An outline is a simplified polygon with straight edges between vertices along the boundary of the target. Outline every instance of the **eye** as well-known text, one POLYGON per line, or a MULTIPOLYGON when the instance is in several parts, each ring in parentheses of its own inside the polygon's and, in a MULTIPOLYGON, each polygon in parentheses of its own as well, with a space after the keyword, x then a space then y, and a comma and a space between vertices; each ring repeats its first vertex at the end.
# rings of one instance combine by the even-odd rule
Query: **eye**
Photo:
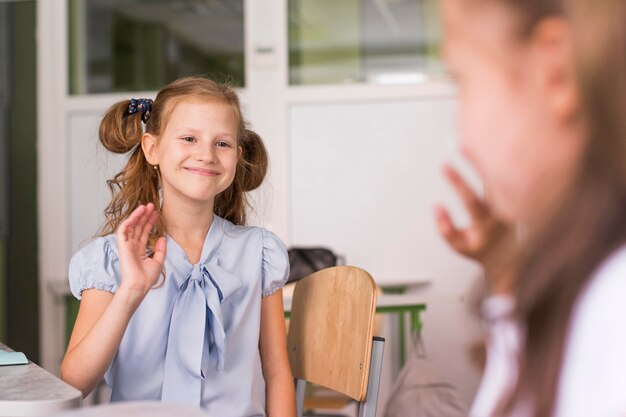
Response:
POLYGON ((181 138, 183 141, 188 142, 194 142, 195 140, 195 138, 191 136, 185 136, 181 138))
POLYGON ((228 141, 220 140, 215 144, 219 147, 231 147, 231 145, 228 141))

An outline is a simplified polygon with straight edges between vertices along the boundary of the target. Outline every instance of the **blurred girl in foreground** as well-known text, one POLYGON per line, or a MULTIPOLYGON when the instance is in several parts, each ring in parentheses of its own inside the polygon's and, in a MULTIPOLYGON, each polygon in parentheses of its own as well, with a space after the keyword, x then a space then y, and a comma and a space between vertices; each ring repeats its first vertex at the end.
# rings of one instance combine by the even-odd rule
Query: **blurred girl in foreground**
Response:
POLYGON ((459 86, 461 149, 485 181, 486 200, 479 199, 453 170, 447 168, 447 174, 473 216, 471 225, 463 230, 456 227, 444 209, 437 209, 438 227, 455 250, 481 261, 485 268, 492 294, 483 303, 483 313, 490 327, 485 374, 470 415, 474 417, 505 416, 613 417, 626 415, 626 114, 626 0, 442 0, 445 28, 445 58, 459 86), (522 231, 520 239, 510 238, 519 225, 522 231))

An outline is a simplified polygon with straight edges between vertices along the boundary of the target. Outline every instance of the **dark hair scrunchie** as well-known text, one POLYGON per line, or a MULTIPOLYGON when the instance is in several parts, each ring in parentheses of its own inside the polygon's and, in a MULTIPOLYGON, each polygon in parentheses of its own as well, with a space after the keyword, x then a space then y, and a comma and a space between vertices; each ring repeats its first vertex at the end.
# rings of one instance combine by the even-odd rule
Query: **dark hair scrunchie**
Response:
POLYGON ((130 100, 126 114, 128 115, 136 113, 141 111, 141 119, 145 124, 148 121, 152 107, 153 101, 154 100, 150 99, 138 98, 140 99, 130 99, 130 100))

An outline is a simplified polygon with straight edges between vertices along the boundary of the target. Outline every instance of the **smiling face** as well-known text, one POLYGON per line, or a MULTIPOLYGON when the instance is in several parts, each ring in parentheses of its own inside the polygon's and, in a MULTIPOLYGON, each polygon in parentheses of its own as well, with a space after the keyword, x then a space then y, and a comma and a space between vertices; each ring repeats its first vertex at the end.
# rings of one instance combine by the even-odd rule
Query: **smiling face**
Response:
POLYGON ((518 16, 500 2, 493 1, 443 0, 445 32, 445 58, 451 72, 457 81, 459 96, 459 124, 461 136, 461 150, 483 178, 489 203, 498 216, 509 221, 531 222, 544 215, 558 202, 558 197, 572 178, 580 158, 582 143, 579 126, 572 122, 575 111, 575 84, 570 78, 565 27, 556 20, 547 23, 526 38, 520 34, 518 16))
POLYGON ((227 189, 234 180, 238 160, 241 152, 238 143, 238 124, 233 110, 229 105, 219 101, 209 101, 198 98, 181 100, 174 105, 163 131, 158 137, 147 133, 142 140, 142 147, 147 160, 151 165, 157 165, 160 173, 163 196, 163 204, 176 204, 181 203, 208 206, 212 209, 215 196, 227 189))

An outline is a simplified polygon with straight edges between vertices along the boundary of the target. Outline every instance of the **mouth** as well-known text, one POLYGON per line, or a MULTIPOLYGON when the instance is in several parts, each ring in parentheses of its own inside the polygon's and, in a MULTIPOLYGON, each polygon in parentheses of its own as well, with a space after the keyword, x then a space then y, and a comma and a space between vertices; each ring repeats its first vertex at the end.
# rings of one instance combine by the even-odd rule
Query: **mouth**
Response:
POLYGON ((220 173, 216 171, 208 169, 193 167, 184 167, 183 169, 191 173, 202 176, 211 177, 217 176, 221 174, 220 173))

